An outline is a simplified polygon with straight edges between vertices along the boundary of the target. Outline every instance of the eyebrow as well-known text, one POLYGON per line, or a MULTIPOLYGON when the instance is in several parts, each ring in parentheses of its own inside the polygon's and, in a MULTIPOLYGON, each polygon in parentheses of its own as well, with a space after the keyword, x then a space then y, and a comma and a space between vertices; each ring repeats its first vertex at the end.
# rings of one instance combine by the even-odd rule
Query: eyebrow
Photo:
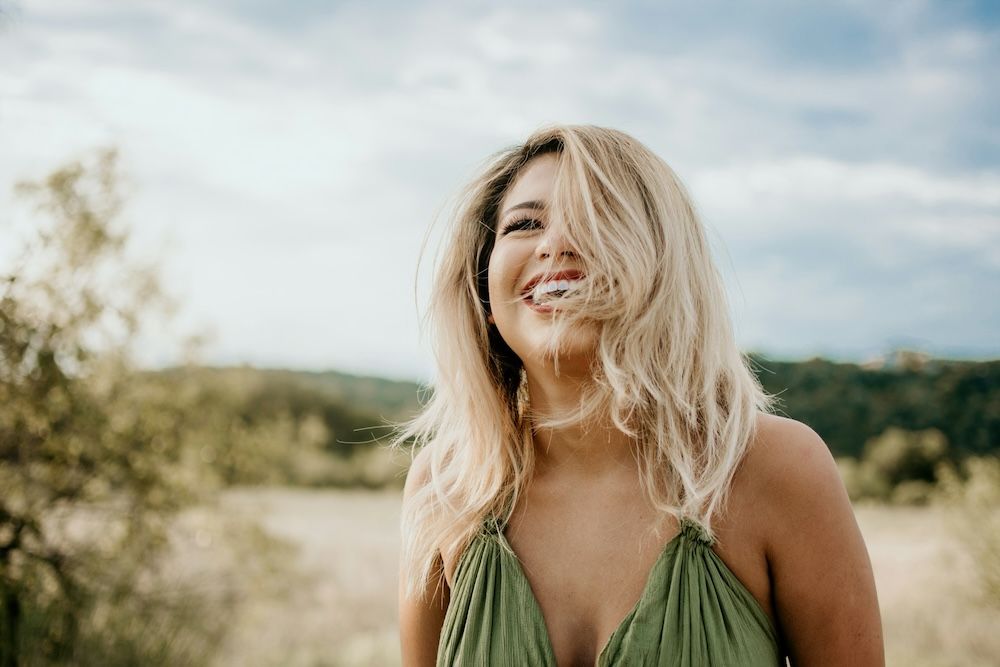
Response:
POLYGON ((530 200, 512 206, 502 213, 500 220, 507 216, 510 212, 521 209, 542 209, 546 208, 546 204, 544 201, 536 200, 530 200))

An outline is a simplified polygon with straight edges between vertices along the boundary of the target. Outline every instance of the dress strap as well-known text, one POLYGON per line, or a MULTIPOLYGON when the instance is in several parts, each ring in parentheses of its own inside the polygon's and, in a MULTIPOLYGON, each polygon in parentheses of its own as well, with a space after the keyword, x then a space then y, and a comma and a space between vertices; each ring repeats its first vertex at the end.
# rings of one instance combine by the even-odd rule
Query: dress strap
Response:
POLYGON ((700 523, 691 517, 686 516, 680 520, 680 530, 687 537, 701 543, 711 547, 715 544, 715 540, 710 537, 708 533, 700 523))
POLYGON ((484 530, 489 533, 497 533, 502 532, 506 525, 506 520, 502 517, 509 511, 512 501, 511 497, 508 497, 502 505, 501 514, 496 514, 492 512, 487 512, 482 523, 484 530))

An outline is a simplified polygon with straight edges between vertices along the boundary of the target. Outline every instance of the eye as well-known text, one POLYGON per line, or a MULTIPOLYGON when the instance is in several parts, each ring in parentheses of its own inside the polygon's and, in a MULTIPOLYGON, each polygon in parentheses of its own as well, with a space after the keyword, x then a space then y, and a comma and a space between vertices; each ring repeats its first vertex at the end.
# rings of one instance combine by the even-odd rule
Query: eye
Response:
POLYGON ((518 229, 522 229, 532 225, 542 225, 536 218, 525 217, 523 218, 516 219, 506 224, 501 231, 501 235, 514 231, 518 229))

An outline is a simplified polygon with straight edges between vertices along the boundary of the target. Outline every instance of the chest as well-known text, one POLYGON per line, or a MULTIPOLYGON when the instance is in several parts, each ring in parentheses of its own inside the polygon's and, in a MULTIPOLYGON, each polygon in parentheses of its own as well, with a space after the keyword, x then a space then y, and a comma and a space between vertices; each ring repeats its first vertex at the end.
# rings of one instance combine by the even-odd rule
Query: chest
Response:
MULTIPOLYGON (((542 614, 558 666, 584 665, 591 667, 609 639, 637 603, 649 580, 650 573, 667 544, 680 530, 675 518, 661 515, 632 484, 608 484, 570 491, 534 483, 518 502, 503 535, 515 554, 542 614)), ((774 622, 770 579, 759 532, 754 524, 752 508, 740 503, 738 484, 731 490, 730 509, 714 523, 718 541, 713 549, 774 622)), ((445 573, 448 586, 452 586, 457 558, 445 558, 445 573)))
POLYGON ((662 552, 664 544, 678 532, 673 518, 658 518, 655 511, 637 502, 614 502, 599 496, 582 496, 567 504, 537 503, 516 511, 504 534, 519 561, 541 611, 558 665, 579 665, 591 667, 614 631, 634 606, 645 588, 649 573, 662 552))

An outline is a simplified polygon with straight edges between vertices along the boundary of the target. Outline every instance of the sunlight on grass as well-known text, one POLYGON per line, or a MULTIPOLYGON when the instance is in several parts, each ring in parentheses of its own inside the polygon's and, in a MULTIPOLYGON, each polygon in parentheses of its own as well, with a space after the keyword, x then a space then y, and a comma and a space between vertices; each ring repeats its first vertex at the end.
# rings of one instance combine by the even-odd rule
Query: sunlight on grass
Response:
MULTIPOLYGON (((259 595, 237 619, 217 665, 361 666, 399 664, 397 610, 399 495, 398 491, 373 492, 283 489, 227 491, 219 508, 245 511, 258 516, 268 531, 298 546, 297 555, 283 565, 293 576, 286 590, 259 595)), ((876 575, 885 632, 887 664, 934 667, 985 665, 1000 652, 1000 610, 979 605, 970 557, 949 530, 947 514, 939 507, 896 507, 865 505, 856 507, 857 518, 866 539, 876 575)))

